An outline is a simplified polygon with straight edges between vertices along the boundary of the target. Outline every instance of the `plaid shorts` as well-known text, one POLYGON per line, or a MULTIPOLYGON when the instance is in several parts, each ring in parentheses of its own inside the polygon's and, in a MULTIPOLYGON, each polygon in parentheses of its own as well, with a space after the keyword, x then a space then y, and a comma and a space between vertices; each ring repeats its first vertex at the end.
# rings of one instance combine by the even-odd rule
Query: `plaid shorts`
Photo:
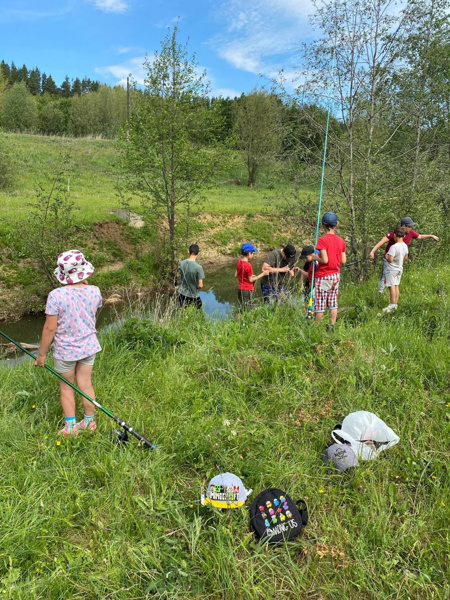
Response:
POLYGON ((337 309, 338 307, 337 301, 339 290, 339 285, 340 277, 339 273, 338 273, 318 278, 315 281, 315 312, 324 312, 326 308, 333 309, 337 309))

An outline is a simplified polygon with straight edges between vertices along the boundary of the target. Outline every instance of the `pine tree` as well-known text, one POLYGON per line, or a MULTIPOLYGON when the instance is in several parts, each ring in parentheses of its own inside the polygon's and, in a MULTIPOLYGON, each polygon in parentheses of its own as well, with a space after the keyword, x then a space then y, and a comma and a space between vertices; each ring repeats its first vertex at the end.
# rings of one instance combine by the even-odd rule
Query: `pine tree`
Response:
POLYGON ((82 92, 82 88, 80 79, 77 77, 74 81, 73 79, 71 91, 72 96, 80 96, 82 92))
POLYGON ((35 68, 31 70, 29 75, 28 82, 28 89, 32 95, 36 96, 40 94, 41 86, 41 75, 39 70, 36 66, 35 68))
POLYGON ((61 96, 64 98, 69 98, 72 94, 72 92, 69 78, 66 74, 64 81, 61 85, 61 96))
POLYGON ((46 78, 45 85, 43 84, 42 90, 44 94, 46 92, 52 95, 57 95, 60 91, 53 79, 51 75, 50 75, 46 78))

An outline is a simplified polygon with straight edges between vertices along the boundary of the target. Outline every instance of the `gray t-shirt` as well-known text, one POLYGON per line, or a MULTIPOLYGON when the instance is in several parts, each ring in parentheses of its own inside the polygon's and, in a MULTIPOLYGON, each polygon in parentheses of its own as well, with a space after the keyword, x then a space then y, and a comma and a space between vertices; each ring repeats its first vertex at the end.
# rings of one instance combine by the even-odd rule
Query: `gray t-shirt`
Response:
POLYGON ((403 265, 404 257, 408 255, 408 246, 403 242, 397 242, 391 246, 388 252, 388 256, 394 256, 394 260, 391 262, 387 262, 387 271, 396 271, 403 272, 403 265))
MULTIPOLYGON (((274 268, 281 268, 288 265, 293 267, 295 263, 295 258, 287 260, 283 257, 280 249, 276 249, 269 252, 264 262, 274 268)), ((261 278, 261 285, 271 286, 269 287, 279 288, 286 285, 286 279, 289 274, 288 272, 275 272, 261 278)))
POLYGON ((181 261, 179 267, 181 278, 179 289, 179 293, 190 298, 198 298, 198 281, 204 279, 204 272, 202 266, 192 260, 186 259, 181 261))

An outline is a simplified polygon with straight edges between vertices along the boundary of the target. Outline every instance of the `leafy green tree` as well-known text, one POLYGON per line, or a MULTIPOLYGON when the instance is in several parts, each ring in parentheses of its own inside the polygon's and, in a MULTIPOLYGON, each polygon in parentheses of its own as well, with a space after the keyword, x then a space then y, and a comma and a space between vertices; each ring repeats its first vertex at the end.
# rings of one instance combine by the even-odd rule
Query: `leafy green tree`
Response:
POLYGON ((398 89, 397 104, 403 116, 405 125, 401 128, 395 142, 403 144, 404 152, 403 170, 409 174, 410 185, 403 191, 403 210, 409 214, 415 210, 423 211, 430 198, 429 179, 428 169, 434 170, 433 164, 434 158, 449 156, 450 122, 450 23, 447 0, 410 0, 405 8, 404 15, 406 25, 402 36, 401 47, 404 64, 396 75, 395 82, 398 89))
MULTIPOLYGON (((317 9, 312 22, 323 34, 308 46, 305 54, 306 70, 303 74, 306 80, 300 91, 302 96, 309 93, 320 104, 324 95, 330 97, 332 112, 341 120, 342 128, 340 134, 330 129, 326 184, 330 193, 329 207, 337 210, 346 226, 350 239, 349 251, 357 258, 366 258, 369 252, 374 228, 382 229, 398 220, 396 204, 392 194, 403 177, 395 171, 401 151, 388 145, 401 120, 392 110, 395 88, 392 81, 399 62, 398 42, 403 25, 400 15, 395 14, 393 0, 331 0, 317 9)), ((325 121, 317 123, 324 136, 325 121)))
POLYGON ((247 95, 243 95, 235 106, 234 119, 235 133, 238 147, 244 151, 248 173, 248 186, 251 187, 255 185, 258 173, 263 166, 273 161, 281 149, 283 135, 282 130, 281 105, 277 97, 262 90, 256 90, 247 95))
POLYGON ((13 84, 14 85, 6 90, 2 96, 2 102, 1 125, 5 131, 30 131, 36 128, 38 120, 38 114, 36 102, 27 89, 25 82, 13 84))
POLYGON ((216 171, 223 166, 227 151, 215 139, 220 120, 217 113, 196 100, 207 97, 208 88, 204 81, 205 73, 199 73, 194 57, 188 57, 187 47, 178 44, 178 27, 174 27, 173 31, 168 33, 159 51, 151 58, 146 58, 144 65, 146 73, 144 93, 134 93, 129 128, 129 136, 125 132, 122 144, 123 165, 127 176, 125 185, 127 190, 141 197, 146 218, 157 226, 161 234, 161 243, 166 256, 169 273, 173 273, 176 267, 176 257, 182 243, 186 244, 193 209, 216 171))
POLYGON ((46 135, 55 135, 64 133, 65 127, 65 117, 64 113, 56 102, 47 102, 42 105, 39 115, 39 130, 46 135))

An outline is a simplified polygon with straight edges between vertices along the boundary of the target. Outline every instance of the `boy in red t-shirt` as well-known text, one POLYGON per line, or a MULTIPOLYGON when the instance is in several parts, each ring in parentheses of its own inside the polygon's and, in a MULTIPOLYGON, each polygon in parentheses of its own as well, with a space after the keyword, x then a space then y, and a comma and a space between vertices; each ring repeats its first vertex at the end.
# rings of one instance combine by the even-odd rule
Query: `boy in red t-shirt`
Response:
POLYGON ((244 243, 241 248, 241 253, 242 257, 237 264, 235 275, 238 279, 238 301, 240 305, 244 307, 252 302, 254 286, 254 282, 268 273, 264 271, 259 275, 257 276, 253 274, 253 270, 250 261, 258 250, 250 243, 244 243))
POLYGON ((334 232, 338 222, 335 212, 326 212, 322 219, 322 226, 328 233, 317 240, 316 249, 321 252, 317 258, 318 264, 314 274, 315 280, 314 284, 315 290, 315 306, 316 322, 320 322, 327 307, 330 311, 330 325, 333 329, 337 318, 337 310, 338 306, 337 301, 339 288, 340 274, 340 266, 346 263, 346 245, 344 240, 334 232))
MULTIPOLYGON (((391 247, 395 242, 394 237, 394 230, 392 230, 385 236, 374 246, 369 255, 370 259, 374 261, 375 253, 383 244, 387 243, 386 247, 384 251, 384 256, 379 284, 379 293, 383 293, 386 286, 386 276, 389 264, 385 258, 388 254, 391 247)), ((414 221, 409 217, 405 217, 401 219, 401 227, 405 230, 406 234, 403 239, 403 241, 408 247, 412 239, 424 240, 427 239, 432 239, 436 242, 440 241, 437 236, 430 234, 418 234, 413 228, 415 225, 414 221)))

